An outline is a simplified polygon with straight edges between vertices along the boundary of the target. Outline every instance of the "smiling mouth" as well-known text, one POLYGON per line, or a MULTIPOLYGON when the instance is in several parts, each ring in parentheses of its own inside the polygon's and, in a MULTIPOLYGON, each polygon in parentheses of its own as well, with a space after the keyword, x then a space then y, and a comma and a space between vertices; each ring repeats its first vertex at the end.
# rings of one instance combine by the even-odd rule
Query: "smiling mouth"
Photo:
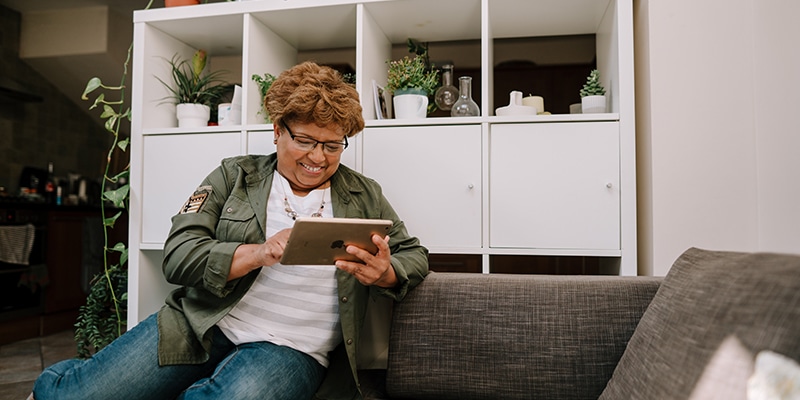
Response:
POLYGON ((313 167, 309 165, 302 163, 300 163, 301 166, 308 171, 312 173, 317 173, 321 171, 322 169, 322 167, 313 167))

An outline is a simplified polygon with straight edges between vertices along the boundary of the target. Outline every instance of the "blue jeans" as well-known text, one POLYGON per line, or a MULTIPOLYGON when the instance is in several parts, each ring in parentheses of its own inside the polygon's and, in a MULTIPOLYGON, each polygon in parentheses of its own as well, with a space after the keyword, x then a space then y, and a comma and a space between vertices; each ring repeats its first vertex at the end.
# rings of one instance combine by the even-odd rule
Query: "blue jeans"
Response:
POLYGON ((60 362, 44 370, 34 384, 34 397, 38 400, 59 399, 106 400, 149 399, 294 399, 307 400, 311 398, 324 377, 325 368, 310 356, 296 350, 266 342, 249 343, 237 346, 230 342, 218 328, 214 328, 210 359, 203 364, 158 366, 157 349, 158 333, 156 315, 153 314, 87 360, 72 359, 60 362))

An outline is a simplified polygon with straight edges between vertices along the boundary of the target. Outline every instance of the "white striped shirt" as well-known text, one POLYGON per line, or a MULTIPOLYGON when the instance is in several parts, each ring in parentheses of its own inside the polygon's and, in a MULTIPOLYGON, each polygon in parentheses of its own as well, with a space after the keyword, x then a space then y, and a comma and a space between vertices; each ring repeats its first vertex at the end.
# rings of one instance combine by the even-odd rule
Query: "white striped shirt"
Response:
MULTIPOLYGON (((239 302, 217 325, 232 342, 236 344, 264 341, 289 347, 305 353, 316 359, 321 365, 328 367, 327 355, 342 339, 338 308, 337 286, 334 266, 286 266, 279 263, 269 267, 263 267, 252 286, 239 302)), ((304 197, 293 196, 287 181, 276 170, 267 205, 267 238, 284 229, 293 226, 294 221, 286 213, 284 203, 284 191, 289 190, 288 199, 292 207, 301 216, 308 216, 319 210, 323 195, 326 201, 322 216, 330 218, 333 214, 329 190, 315 190, 304 197)))

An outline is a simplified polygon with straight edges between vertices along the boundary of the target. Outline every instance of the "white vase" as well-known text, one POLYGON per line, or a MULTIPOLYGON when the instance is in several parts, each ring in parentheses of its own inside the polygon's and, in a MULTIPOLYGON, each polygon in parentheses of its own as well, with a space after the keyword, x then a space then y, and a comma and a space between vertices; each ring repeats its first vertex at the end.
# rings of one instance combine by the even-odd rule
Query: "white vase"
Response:
POLYGON ((393 108, 396 119, 415 119, 426 118, 427 112, 428 100, 427 96, 418 94, 395 94, 393 97, 393 108))
POLYGON ((510 94, 509 105, 503 107, 497 108, 495 114, 498 116, 529 115, 537 115, 537 109, 532 106, 523 105, 522 91, 512 91, 510 94))
POLYGON ((603 95, 593 95, 591 96, 586 96, 581 99, 582 111, 583 114, 592 113, 606 113, 606 97, 603 95))
POLYGON ((207 126, 210 118, 210 107, 202 104, 189 104, 183 103, 176 106, 176 114, 178 121, 178 128, 186 128, 203 127, 207 126))

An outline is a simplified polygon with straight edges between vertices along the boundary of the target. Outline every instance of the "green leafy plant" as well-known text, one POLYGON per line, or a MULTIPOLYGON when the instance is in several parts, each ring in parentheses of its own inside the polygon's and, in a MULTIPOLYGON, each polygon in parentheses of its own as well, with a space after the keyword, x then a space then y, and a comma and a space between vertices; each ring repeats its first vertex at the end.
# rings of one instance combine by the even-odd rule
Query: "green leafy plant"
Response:
POLYGON ((429 46, 429 42, 420 42, 411 38, 407 38, 407 48, 409 52, 418 56, 422 57, 425 63, 427 69, 431 69, 431 65, 428 52, 429 46))
POLYGON ((267 93, 276 78, 277 77, 269 73, 264 73, 263 76, 255 74, 250 78, 258 85, 261 98, 262 107, 258 114, 264 114, 266 123, 271 123, 271 119, 265 107, 264 101, 267 93))
POLYGON ((588 96, 597 95, 605 95, 605 89, 602 85, 599 80, 600 78, 598 69, 593 69, 590 74, 587 78, 586 82, 580 91, 581 98, 588 96))
POLYGON ((399 60, 393 60, 387 61, 388 66, 387 90, 394 94, 400 91, 411 91, 415 90, 424 92, 427 95, 434 93, 439 83, 439 72, 435 69, 428 69, 424 57, 416 54, 413 58, 406 56, 399 60))
POLYGON ((344 82, 355 87, 356 81, 356 74, 353 72, 342 73, 342 78, 344 82))
MULTIPOLYGON (((130 195, 129 176, 129 165, 115 173, 111 171, 112 160, 116 151, 126 152, 130 139, 120 137, 120 125, 126 120, 130 123, 130 107, 125 104, 125 82, 127 78, 133 47, 132 42, 127 51, 127 57, 122 66, 122 74, 119 86, 107 86, 97 77, 91 78, 81 96, 82 100, 89 100, 88 94, 100 90, 89 109, 102 108, 101 118, 105 119, 104 128, 111 134, 113 139, 107 154, 104 176, 101 185, 102 200, 100 206, 104 237, 103 250, 103 272, 92 278, 86 305, 79 307, 79 314, 75 326, 75 339, 78 350, 78 356, 84 358, 104 347, 124 332, 127 318, 127 270, 128 248, 122 241, 109 247, 109 230, 113 228, 117 220, 123 215, 123 211, 118 211, 112 216, 107 215, 106 204, 111 203, 117 210, 127 210, 130 195), (119 95, 119 100, 106 100, 106 92, 119 95)), ((144 9, 150 9, 154 0, 149 0, 144 9)))
POLYGON ((155 76, 172 94, 165 99, 171 99, 175 104, 188 103, 202 104, 211 107, 217 104, 226 92, 229 85, 219 78, 226 71, 216 71, 202 74, 206 66, 207 54, 205 50, 199 49, 194 53, 191 63, 187 60, 182 60, 177 54, 167 61, 171 68, 171 75, 174 86, 155 76))
POLYGON ((124 332, 127 314, 127 293, 128 271, 122 263, 107 268, 104 274, 96 276, 92 281, 86 304, 80 308, 78 317, 75 325, 76 331, 75 335, 79 358, 87 358, 110 343, 124 332))

